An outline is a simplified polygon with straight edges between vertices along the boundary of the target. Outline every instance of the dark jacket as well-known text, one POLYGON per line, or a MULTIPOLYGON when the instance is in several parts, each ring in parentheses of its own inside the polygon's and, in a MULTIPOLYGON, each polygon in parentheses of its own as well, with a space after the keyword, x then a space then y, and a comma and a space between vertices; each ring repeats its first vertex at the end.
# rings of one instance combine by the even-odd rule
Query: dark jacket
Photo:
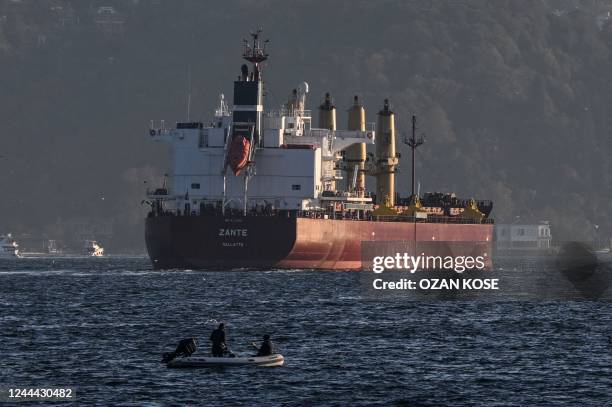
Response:
POLYGON ((273 354, 274 352, 274 346, 271 340, 264 340, 258 350, 257 356, 268 356, 273 354))
POLYGON ((224 347, 226 339, 225 335, 225 331, 221 329, 215 329, 212 333, 210 339, 212 342, 213 347, 224 347))

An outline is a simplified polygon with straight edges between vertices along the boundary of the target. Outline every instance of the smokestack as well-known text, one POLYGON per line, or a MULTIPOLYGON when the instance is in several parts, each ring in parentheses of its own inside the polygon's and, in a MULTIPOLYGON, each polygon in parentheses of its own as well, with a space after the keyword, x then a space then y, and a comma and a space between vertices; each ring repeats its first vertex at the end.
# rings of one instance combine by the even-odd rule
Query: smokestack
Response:
MULTIPOLYGON (((332 102, 330 94, 326 92, 324 102, 319 107, 319 128, 326 129, 334 131, 336 130, 336 109, 332 102)), ((326 188, 332 191, 336 191, 336 180, 334 179, 328 181, 326 188)), ((332 173, 336 173, 335 172, 334 162, 329 161, 324 164, 327 165, 326 170, 332 173)))
POLYGON ((395 131, 394 114, 389 108, 388 99, 385 99, 383 109, 378 112, 377 120, 376 139, 376 157, 377 161, 376 190, 377 204, 391 207, 395 206, 395 181, 394 177, 397 163, 395 145, 395 131))
MULTIPOLYGON (((354 176, 355 164, 359 167, 355 186, 357 191, 359 192, 359 196, 363 196, 365 189, 365 176, 366 146, 364 142, 349 146, 345 151, 345 160, 347 171, 347 190, 351 189, 354 176)), ((348 130, 365 131, 365 111, 363 106, 359 100, 358 96, 354 96, 354 102, 348 112, 348 130)))
POLYGON ((319 128, 321 128, 336 131, 336 107, 332 103, 330 94, 326 92, 324 102, 319 107, 319 128))

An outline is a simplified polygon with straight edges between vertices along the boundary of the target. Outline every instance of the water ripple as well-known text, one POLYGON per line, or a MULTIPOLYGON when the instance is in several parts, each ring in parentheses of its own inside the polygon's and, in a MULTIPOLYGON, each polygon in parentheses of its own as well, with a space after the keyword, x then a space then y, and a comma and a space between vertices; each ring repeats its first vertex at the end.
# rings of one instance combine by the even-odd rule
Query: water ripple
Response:
POLYGON ((326 273, 307 270, 234 270, 229 272, 153 271, 145 258, 81 259, 44 259, 0 262, 0 348, 2 352, 0 384, 76 386, 80 405, 215 405, 232 404, 351 405, 360 404, 437 406, 441 405, 542 406, 604 405, 611 400, 612 376, 612 351, 607 338, 612 335, 612 308, 609 302, 499 302, 439 301, 413 302, 364 300, 360 292, 358 274, 347 272, 326 273), (172 350, 179 338, 199 336, 200 352, 207 353, 209 331, 222 320, 226 323, 231 348, 238 353, 249 353, 249 343, 269 332, 286 358, 286 366, 276 369, 251 368, 180 371, 166 369, 159 361, 161 353, 172 350))

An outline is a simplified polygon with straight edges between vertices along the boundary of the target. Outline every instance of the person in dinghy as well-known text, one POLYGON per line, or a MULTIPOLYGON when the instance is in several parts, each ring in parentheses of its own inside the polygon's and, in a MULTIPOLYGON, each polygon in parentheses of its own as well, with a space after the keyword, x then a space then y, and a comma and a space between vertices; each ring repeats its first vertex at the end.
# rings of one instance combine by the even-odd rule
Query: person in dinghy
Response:
POLYGON ((252 345, 258 351, 256 355, 257 357, 264 356, 269 356, 275 353, 274 345, 270 338, 270 335, 267 334, 263 336, 263 341, 261 345, 258 347, 253 341, 252 345))
POLYGON ((228 349, 226 342, 226 336, 224 323, 220 323, 217 329, 213 331, 210 337, 210 341, 212 342, 212 346, 211 353, 213 357, 222 357, 227 356, 232 357, 236 356, 228 349))

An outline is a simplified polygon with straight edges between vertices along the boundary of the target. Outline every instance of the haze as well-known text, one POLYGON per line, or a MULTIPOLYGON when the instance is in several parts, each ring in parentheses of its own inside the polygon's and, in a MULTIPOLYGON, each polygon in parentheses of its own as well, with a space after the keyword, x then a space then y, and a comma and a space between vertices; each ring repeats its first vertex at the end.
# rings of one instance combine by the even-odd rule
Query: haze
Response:
MULTIPOLYGON (((143 223, 147 208, 140 205, 147 186, 159 186, 170 165, 167 146, 150 142, 146 134, 150 119, 165 119, 169 124, 186 119, 189 88, 191 94, 190 119, 210 122, 219 93, 226 93, 231 104, 232 82, 240 72, 241 41, 257 26, 263 27, 270 55, 265 74, 268 107, 277 107, 302 80, 310 84, 308 107, 314 111, 327 91, 332 94, 339 111, 339 127, 346 128, 346 112, 355 93, 364 99, 368 121, 373 121, 385 98, 389 98, 396 114, 400 139, 409 132, 410 116, 415 113, 428 142, 419 149, 417 172, 422 191, 455 191, 459 196, 494 200, 493 216, 499 223, 551 221, 555 238, 591 239, 597 224, 601 234, 609 236, 612 193, 611 142, 612 68, 611 1, 335 1, 274 1, 120 1, 4 0, 0 2, 0 217, 0 233, 12 232, 26 240, 57 239, 71 245, 90 235, 100 240, 110 252, 144 252, 143 223)), ((402 159, 403 171, 397 178, 399 192, 405 196, 409 189, 409 162, 402 159)), ((403 158, 410 156, 402 145, 403 158)))

